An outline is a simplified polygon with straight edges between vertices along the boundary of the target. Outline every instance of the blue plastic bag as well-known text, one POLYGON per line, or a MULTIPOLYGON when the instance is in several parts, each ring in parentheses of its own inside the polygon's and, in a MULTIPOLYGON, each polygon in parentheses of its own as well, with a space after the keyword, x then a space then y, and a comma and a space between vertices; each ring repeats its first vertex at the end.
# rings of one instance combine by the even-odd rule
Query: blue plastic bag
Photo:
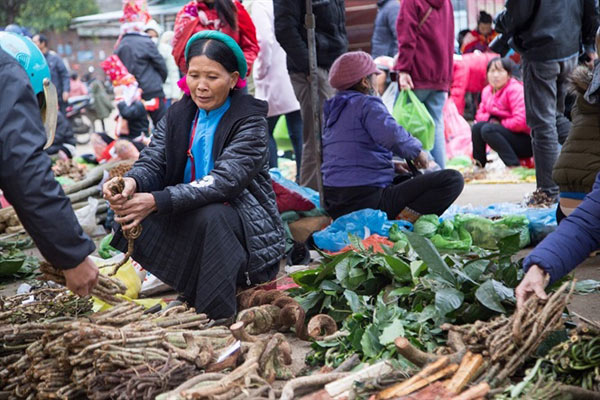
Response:
POLYGON ((316 245, 320 248, 327 251, 334 252, 341 250, 350 243, 348 234, 352 234, 361 238, 365 239, 373 234, 376 234, 387 237, 389 230, 394 223, 400 227, 406 229, 412 229, 412 225, 404 221, 388 221, 387 216, 383 211, 371 209, 362 209, 338 218, 329 226, 323 230, 313 234, 313 238, 316 245))

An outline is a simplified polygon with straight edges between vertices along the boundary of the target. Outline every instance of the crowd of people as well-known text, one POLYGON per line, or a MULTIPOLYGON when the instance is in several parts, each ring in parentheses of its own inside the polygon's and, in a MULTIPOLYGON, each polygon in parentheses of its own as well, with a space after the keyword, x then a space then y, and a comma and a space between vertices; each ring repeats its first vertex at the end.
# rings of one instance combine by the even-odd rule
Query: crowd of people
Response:
MULTIPOLYGON (((112 194, 106 181, 103 192, 116 216, 114 247, 127 250, 123 230, 144 226, 132 257, 179 293, 182 300, 214 318, 228 318, 236 313, 235 290, 274 279, 285 250, 285 234, 268 170, 278 164, 278 152, 274 132, 277 122, 284 117, 295 154, 298 184, 321 191, 327 213, 334 218, 365 208, 381 209, 390 218, 415 222, 422 214, 442 214, 463 191, 462 174, 446 168, 444 106, 455 99, 463 110, 465 93, 470 92, 477 109, 472 127, 472 156, 481 168, 488 162, 488 145, 508 167, 519 166, 524 159, 534 158, 538 191, 561 203, 558 210, 566 220, 525 259, 526 276, 516 292, 519 305, 531 292, 543 297, 544 284, 569 272, 600 244, 600 181, 596 180, 600 161, 597 147, 600 68, 598 63, 576 68, 581 48, 588 61, 597 58, 594 39, 599 25, 597 0, 507 0, 505 10, 494 20, 488 12, 479 12, 476 28, 455 37, 454 12, 451 0, 379 0, 371 54, 348 50, 344 0, 314 0, 317 71, 310 71, 305 2, 276 0, 193 0, 179 10, 172 31, 166 31, 152 18, 144 0, 128 0, 124 2, 121 32, 112 55, 101 64, 115 91, 111 101, 101 80, 90 74, 82 84, 77 74, 70 74, 59 56, 50 50, 47 37, 38 33, 31 41, 22 34, 0 34, 0 74, 19 78, 0 80, 4 95, 0 112, 0 138, 5 149, 0 185, 45 258, 64 270, 69 288, 86 295, 97 279, 97 269, 88 257, 94 244, 82 233, 66 198, 52 176, 44 147, 44 128, 36 110, 44 103, 42 86, 19 57, 16 42, 38 50, 40 61, 57 90, 59 128, 70 125, 64 119, 70 97, 93 95, 96 115, 102 122, 115 106, 117 115, 116 132, 98 132, 93 139, 96 162, 126 158, 138 159, 126 176, 123 193, 112 194), (398 91, 412 91, 434 121, 433 148, 429 151, 391 115, 390 106, 380 97, 392 87, 392 107, 398 91), (576 91, 570 119, 564 114, 569 76, 576 91), (510 44, 514 54, 498 54, 497 42, 510 44), (311 83, 319 87, 316 105, 311 96, 311 83), (50 215, 61 223, 41 228, 50 215), (585 168, 581 168, 581 154, 586 154, 585 168)), ((73 156, 71 141, 59 139, 52 150, 73 156)))

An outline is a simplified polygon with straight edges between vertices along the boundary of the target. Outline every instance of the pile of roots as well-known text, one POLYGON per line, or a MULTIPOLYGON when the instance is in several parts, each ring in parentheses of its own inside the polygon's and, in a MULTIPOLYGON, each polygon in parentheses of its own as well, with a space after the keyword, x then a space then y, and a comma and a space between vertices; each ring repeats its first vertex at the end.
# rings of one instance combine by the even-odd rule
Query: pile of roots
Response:
POLYGON ((258 337, 251 336, 241 327, 211 327, 211 322, 206 316, 184 306, 175 307, 158 314, 145 314, 144 307, 124 301, 109 310, 77 318, 64 316, 40 322, 13 323, 2 325, 3 344, 0 348, 0 397, 23 399, 154 399, 162 393, 171 392, 166 398, 230 399, 260 388, 262 394, 271 390, 270 383, 278 377, 292 377, 287 366, 291 363, 291 349, 282 334, 269 334, 258 337))
POLYGON ((56 163, 52 166, 52 170, 55 176, 60 177, 67 177, 75 181, 79 181, 85 178, 87 167, 84 165, 78 163, 72 159, 64 160, 60 159, 55 162, 56 163))

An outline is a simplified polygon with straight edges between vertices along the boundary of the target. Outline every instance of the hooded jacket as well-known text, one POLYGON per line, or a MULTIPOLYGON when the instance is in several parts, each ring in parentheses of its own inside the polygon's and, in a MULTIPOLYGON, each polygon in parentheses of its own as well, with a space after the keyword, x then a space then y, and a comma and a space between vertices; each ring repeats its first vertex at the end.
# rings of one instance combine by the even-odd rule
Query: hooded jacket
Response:
MULTIPOLYGON (((268 170, 267 155, 267 103, 235 91, 231 98, 231 106, 222 118, 216 131, 213 146, 214 167, 207 176, 188 184, 183 183, 190 128, 198 108, 188 94, 170 107, 165 118, 160 121, 150 144, 141 154, 140 158, 126 175, 136 180, 138 192, 151 192, 154 196, 159 214, 180 213, 214 203, 229 203, 238 212, 243 224, 248 254, 247 272, 252 274, 271 266, 283 257, 285 246, 285 234, 280 216, 278 212, 268 170)), ((113 242, 123 237, 119 230, 113 242)))
POLYGON ((398 0, 377 0, 378 11, 375 21, 372 42, 371 54, 374 59, 380 56, 385 56, 394 57, 398 50, 398 46, 396 24, 400 8, 400 4, 398 0))
MULTIPOLYGON (((306 6, 304 1, 274 0, 275 30, 276 38, 287 55, 287 68, 290 73, 298 73, 309 74, 309 63, 307 39, 307 31, 305 25, 306 6)), ((313 0, 313 10, 316 22, 315 30, 318 67, 328 70, 336 59, 348 50, 348 42, 345 23, 345 0, 313 0)))
POLYGON ((595 35, 598 25, 598 15, 597 0, 506 0, 505 9, 496 19, 496 30, 512 39, 511 45, 525 60, 536 61, 546 61, 562 59, 577 54, 580 50, 580 45, 589 46, 594 45, 595 35))
POLYGON ((324 103, 324 124, 322 141, 323 149, 323 157, 322 172, 324 185, 331 187, 343 187, 364 186, 385 187, 391 184, 395 174, 392 159, 393 155, 412 160, 418 156, 422 148, 422 144, 396 122, 386 108, 380 98, 349 90, 340 92, 324 103))
MULTIPOLYGON (((576 92, 576 101, 572 111, 572 122, 570 131, 553 170, 553 179, 558 185, 561 192, 582 193, 589 193, 592 189, 596 176, 600 171, 600 104, 590 104, 584 98, 584 94, 591 82, 592 76, 587 68, 579 67, 571 76, 572 89, 576 92)), ((600 68, 600 64, 595 67, 600 68)))
POLYGON ((452 75, 454 47, 454 18, 451 0, 403 0, 397 22, 399 57, 393 70, 410 73, 415 89, 424 89, 448 91, 450 87, 452 75))
POLYGON ((0 128, 0 186, 6 198, 13 206, 21 222, 34 241, 44 258, 57 268, 66 269, 77 267, 95 248, 94 243, 85 235, 74 213, 70 202, 55 179, 51 169, 51 160, 43 150, 46 139, 37 100, 30 85, 28 76, 21 65, 11 56, 0 48, 0 128))
POLYGON ((160 54, 156 46, 149 36, 134 32, 125 34, 122 38, 115 52, 130 73, 135 76, 142 91, 142 96, 144 100, 150 100, 157 97, 163 98, 165 96, 162 87, 163 83, 166 79, 167 75, 167 68, 164 59, 160 54))
POLYGON ((475 117, 475 122, 487 122, 491 117, 495 117, 499 119, 502 126, 515 133, 521 133, 530 134, 530 129, 527 125, 526 120, 524 94, 523 84, 519 81, 511 77, 503 88, 494 93, 491 85, 487 85, 483 90, 481 96, 481 101, 475 117))

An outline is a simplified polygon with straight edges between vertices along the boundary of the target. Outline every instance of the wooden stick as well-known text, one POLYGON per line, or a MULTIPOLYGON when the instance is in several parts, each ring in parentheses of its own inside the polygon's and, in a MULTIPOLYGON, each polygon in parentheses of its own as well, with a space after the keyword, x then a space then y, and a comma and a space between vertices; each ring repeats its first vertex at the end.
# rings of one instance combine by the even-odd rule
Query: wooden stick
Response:
POLYGON ((394 342, 399 354, 414 364, 418 367, 422 368, 426 365, 434 362, 440 359, 440 356, 435 355, 424 352, 418 349, 411 344, 407 338, 401 337, 397 337, 394 342))
POLYGON ((484 382, 472 387, 466 391, 459 395, 452 397, 451 400, 474 400, 485 396, 490 391, 490 387, 488 383, 484 382))
POLYGON ((384 375, 394 370, 389 363, 384 361, 382 361, 375 364, 343 378, 327 384, 324 388, 331 397, 335 397, 352 388, 353 382, 360 381, 371 378, 384 375))
POLYGON ((424 387, 456 372, 458 368, 458 364, 452 364, 430 376, 422 378, 418 381, 412 384, 412 385, 397 393, 396 392, 396 396, 402 396, 410 394, 424 387))
POLYGON ((463 361, 456 374, 452 378, 449 384, 447 385, 447 389, 456 394, 460 393, 463 389, 473 378, 473 377, 483 363, 483 359, 482 355, 478 354, 473 355, 469 352, 463 359, 463 361))
POLYGON ((416 382, 432 374, 447 365, 449 361, 447 355, 439 359, 426 367, 417 374, 411 378, 407 380, 397 384, 385 389, 377 394, 376 399, 389 399, 395 397, 397 397, 399 392, 403 390, 403 389, 412 385, 416 382))

